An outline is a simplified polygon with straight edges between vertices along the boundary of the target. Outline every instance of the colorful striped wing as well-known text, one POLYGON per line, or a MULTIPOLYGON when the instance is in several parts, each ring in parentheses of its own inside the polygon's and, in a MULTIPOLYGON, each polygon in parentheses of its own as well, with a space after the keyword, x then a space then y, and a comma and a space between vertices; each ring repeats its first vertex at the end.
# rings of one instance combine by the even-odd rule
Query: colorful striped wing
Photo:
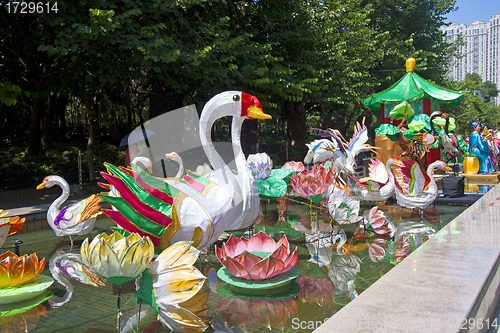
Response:
POLYGON ((425 171, 417 162, 410 160, 406 161, 399 161, 395 163, 398 168, 397 169, 402 178, 402 185, 396 180, 396 185, 400 191, 404 194, 408 196, 414 196, 416 197, 421 196, 423 191, 427 186, 430 182, 430 178, 425 171))
POLYGON ((120 193, 120 197, 114 197, 104 193, 99 195, 105 200, 115 207, 117 211, 105 209, 104 213, 126 231, 136 233, 142 236, 149 236, 152 240, 155 246, 160 246, 160 239, 162 234, 172 222, 172 207, 175 196, 181 192, 166 183, 162 179, 152 176, 138 168, 131 169, 122 167, 118 168, 106 163, 105 165, 110 173, 102 173, 103 177, 120 193))
POLYGON ((54 220, 54 224, 61 229, 66 229, 74 226, 88 219, 93 218, 101 214, 100 207, 101 198, 93 194, 89 197, 74 204, 67 206, 60 210, 54 220))
POLYGON ((187 170, 187 175, 183 176, 181 182, 184 183, 188 185, 197 191, 201 195, 206 196, 209 190, 216 186, 216 183, 210 180, 204 176, 189 170, 187 170))

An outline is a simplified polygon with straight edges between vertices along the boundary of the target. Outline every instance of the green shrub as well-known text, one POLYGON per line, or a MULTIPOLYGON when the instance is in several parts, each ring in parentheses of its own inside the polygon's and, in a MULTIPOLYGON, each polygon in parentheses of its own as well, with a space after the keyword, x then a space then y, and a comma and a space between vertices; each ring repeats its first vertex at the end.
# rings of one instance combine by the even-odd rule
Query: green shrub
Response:
MULTIPOLYGON (((84 184, 89 181, 89 176, 87 158, 86 146, 84 142, 73 142, 64 144, 60 143, 55 143, 51 150, 45 152, 44 156, 25 157, 24 148, 20 147, 9 147, 7 151, 2 151, 0 155, 0 190, 9 190, 34 188, 42 182, 43 178, 49 175, 58 175, 62 177, 70 184, 77 184, 79 180, 78 177, 78 149, 81 153, 82 167, 82 176, 84 184)), ((94 151, 94 167, 96 172, 96 176, 100 176, 100 171, 105 171, 104 162, 108 162, 117 165, 123 165, 125 158, 125 150, 106 143, 101 144, 96 144, 94 151)))

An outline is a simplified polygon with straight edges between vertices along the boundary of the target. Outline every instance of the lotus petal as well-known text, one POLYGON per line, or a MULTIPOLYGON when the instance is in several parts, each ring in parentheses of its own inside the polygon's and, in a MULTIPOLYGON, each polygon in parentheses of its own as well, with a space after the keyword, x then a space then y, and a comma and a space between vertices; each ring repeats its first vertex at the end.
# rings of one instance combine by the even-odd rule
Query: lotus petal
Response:
POLYGON ((100 274, 104 277, 110 277, 121 276, 120 263, 119 259, 114 251, 112 246, 103 239, 101 239, 99 246, 99 260, 103 265, 101 266, 103 274, 100 274))
POLYGON ((227 264, 226 259, 226 254, 224 250, 223 251, 224 246, 224 244, 222 249, 221 249, 216 246, 215 247, 215 252, 216 256, 220 262, 225 268, 227 264))
POLYGON ((233 276, 240 277, 249 278, 249 276, 247 275, 245 267, 234 259, 228 256, 229 257, 226 257, 227 262, 227 266, 226 267, 233 276))
POLYGON ((228 240, 223 246, 222 248, 225 254, 228 256, 234 257, 242 253, 243 251, 247 249, 247 245, 243 236, 242 239, 238 238, 231 234, 231 235, 228 240))
POLYGON ((165 325, 169 327, 172 331, 177 332, 202 332, 206 330, 208 326, 198 317, 189 311, 185 309, 173 305, 160 303, 160 309, 159 320, 165 325))
POLYGON ((271 257, 278 259, 284 262, 289 256, 289 249, 282 244, 271 254, 271 257))
POLYGON ((195 248, 191 246, 191 242, 185 241, 181 241, 183 242, 178 242, 164 250, 158 257, 154 262, 150 270, 157 272, 162 271, 170 266, 185 265, 193 265, 198 258, 200 252, 195 248))
POLYGON ((202 315, 205 316, 208 309, 207 302, 211 291, 207 281, 205 280, 203 284, 201 289, 192 297, 186 301, 179 304, 179 306, 185 309, 198 316, 202 315))
POLYGON ((285 267, 284 266, 283 272, 289 271, 290 269, 294 267, 298 259, 298 252, 297 247, 292 254, 286 259, 284 263, 285 267))
POLYGON ((205 278, 201 272, 192 266, 184 265, 180 265, 169 268, 164 271, 154 275, 154 280, 153 287, 155 288, 157 300, 165 304, 176 304, 184 302, 188 300, 192 297, 202 288, 205 278))
POLYGON ((262 231, 259 231, 256 235, 252 236, 248 241, 247 250, 250 252, 268 252, 270 253, 274 251, 276 247, 276 242, 269 236, 262 231))
POLYGON ((278 242, 276 245, 276 247, 280 247, 283 244, 287 250, 287 254, 291 253, 290 252, 289 248, 290 248, 289 242, 288 241, 286 237, 284 235, 278 242))
POLYGON ((292 169, 300 172, 304 170, 304 166, 302 162, 288 161, 290 162, 286 162, 282 167, 282 169, 292 169))
POLYGON ((243 253, 235 257, 234 260, 236 261, 245 267, 245 269, 249 276, 249 274, 250 270, 258 263, 263 259, 259 256, 251 253, 247 251, 244 251, 243 253))
POLYGON ((147 266, 148 262, 143 262, 146 258, 141 255, 145 250, 142 242, 135 242, 124 250, 126 251, 123 255, 119 264, 120 270, 120 274, 124 276, 134 277, 139 275, 147 266))
POLYGON ((283 272, 284 266, 284 262, 271 256, 264 259, 253 267, 250 272, 250 279, 265 279, 270 278, 279 274, 283 272))

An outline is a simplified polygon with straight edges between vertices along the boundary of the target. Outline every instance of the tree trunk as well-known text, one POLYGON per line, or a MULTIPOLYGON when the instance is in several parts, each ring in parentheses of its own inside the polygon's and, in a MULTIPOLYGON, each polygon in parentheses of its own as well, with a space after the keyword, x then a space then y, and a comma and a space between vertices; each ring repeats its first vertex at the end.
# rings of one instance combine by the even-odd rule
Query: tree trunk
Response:
POLYGON ((300 147, 305 145, 308 135, 308 131, 306 123, 306 118, 305 105, 307 101, 303 100, 299 102, 289 102, 285 104, 285 114, 287 122, 287 132, 288 136, 291 141, 291 145, 296 147, 300 147))
POLYGON ((94 148, 96 137, 96 123, 91 100, 86 100, 85 103, 87 111, 87 116, 89 124, 89 133, 87 147, 87 159, 89 171, 89 183, 94 184, 96 180, 95 179, 94 156, 94 148))
POLYGON ((38 98, 35 93, 33 98, 32 107, 32 116, 30 124, 30 130, 28 140, 28 145, 26 151, 26 156, 36 156, 40 155, 42 146, 41 140, 42 136, 41 125, 41 121, 46 108, 46 103, 45 99, 38 98))
POLYGON ((131 101, 130 88, 130 84, 128 80, 127 81, 125 84, 126 92, 126 105, 127 119, 127 123, 129 131, 133 131, 132 116, 131 101))
MULTIPOLYGON (((42 145, 45 150, 51 147, 54 137, 59 137, 58 132, 58 127, 55 123, 57 118, 61 112, 60 109, 65 110, 66 104, 68 100, 68 96, 61 96, 59 92, 52 92, 49 98, 49 104, 47 110, 42 118, 42 145)), ((62 113, 64 116, 64 111, 62 113)))
POLYGON ((41 124, 47 105, 47 98, 39 98, 38 94, 45 90, 44 67, 38 67, 37 64, 32 64, 27 66, 27 76, 30 81, 30 88, 32 96, 31 120, 30 125, 30 131, 28 139, 28 145, 26 151, 26 156, 36 156, 40 155, 42 148, 42 137, 41 124))
POLYGON ((55 123, 57 127, 57 137, 58 141, 63 141, 66 136, 67 132, 66 109, 69 102, 69 96, 60 96, 58 93, 57 103, 54 105, 55 109, 55 123))

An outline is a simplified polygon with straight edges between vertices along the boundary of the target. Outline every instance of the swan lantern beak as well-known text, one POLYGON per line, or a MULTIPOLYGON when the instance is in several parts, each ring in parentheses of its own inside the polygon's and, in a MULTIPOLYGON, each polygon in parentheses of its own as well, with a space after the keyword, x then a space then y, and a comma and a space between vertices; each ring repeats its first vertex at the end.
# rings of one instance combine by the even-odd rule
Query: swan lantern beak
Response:
POLYGON ((443 170, 447 172, 450 172, 454 170, 450 167, 448 166, 447 166, 443 169, 443 170))
POLYGON ((46 187, 45 184, 46 183, 41 182, 43 183, 39 184, 36 188, 37 190, 42 189, 46 187))
POLYGON ((254 105, 253 105, 249 107, 247 112, 247 116, 252 119, 270 119, 272 118, 271 115, 265 114, 262 110, 262 109, 254 105))

